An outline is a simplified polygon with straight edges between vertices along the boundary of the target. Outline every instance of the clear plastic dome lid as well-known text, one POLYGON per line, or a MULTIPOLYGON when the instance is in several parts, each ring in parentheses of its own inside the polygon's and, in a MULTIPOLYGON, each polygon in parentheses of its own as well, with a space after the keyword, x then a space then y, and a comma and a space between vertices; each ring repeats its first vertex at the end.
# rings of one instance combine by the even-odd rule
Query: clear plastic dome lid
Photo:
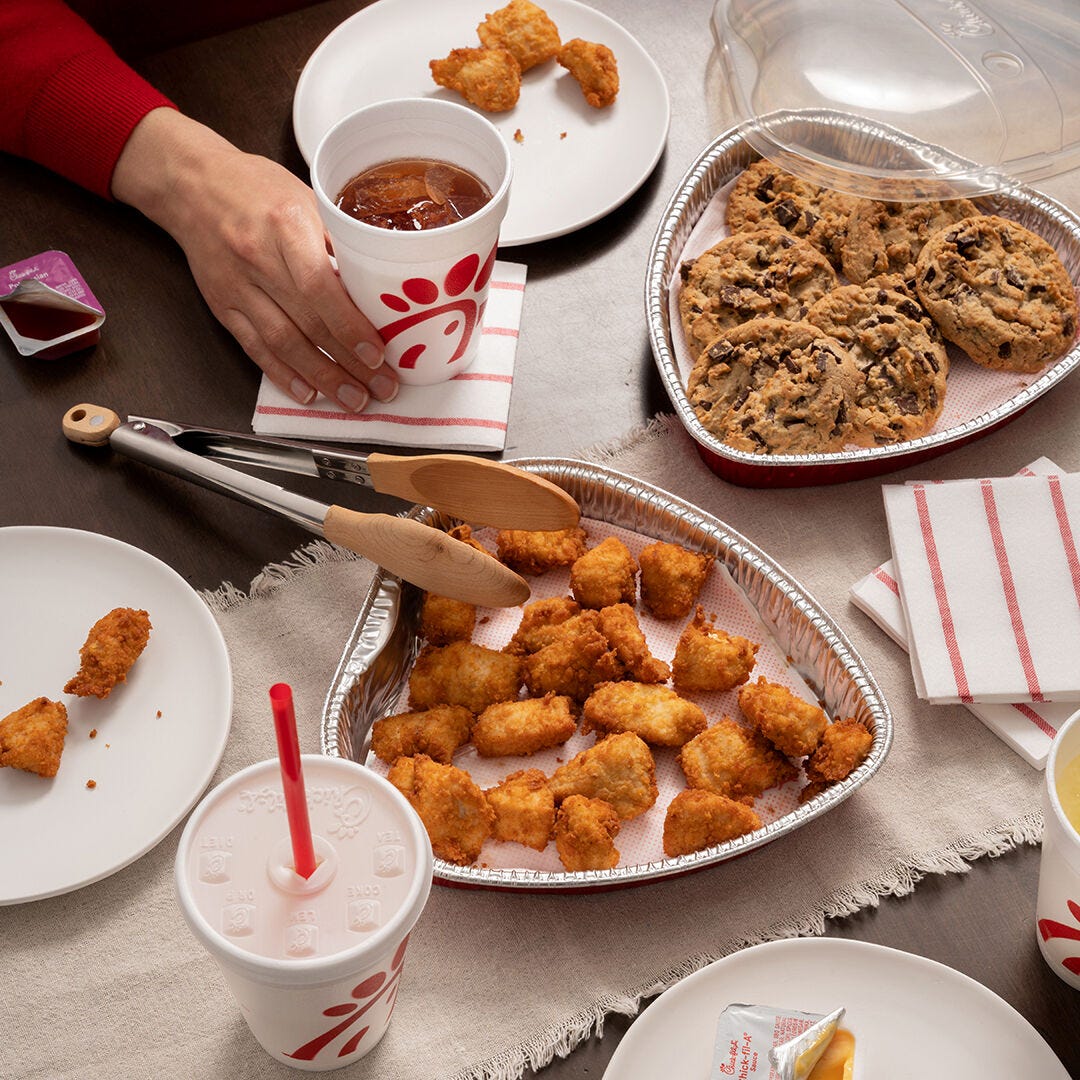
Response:
POLYGON ((817 183, 862 196, 890 199, 936 198, 987 193, 1063 172, 1080 164, 1080 2, 1076 0, 717 0, 711 17, 722 73, 747 139, 756 150, 789 171, 817 183))

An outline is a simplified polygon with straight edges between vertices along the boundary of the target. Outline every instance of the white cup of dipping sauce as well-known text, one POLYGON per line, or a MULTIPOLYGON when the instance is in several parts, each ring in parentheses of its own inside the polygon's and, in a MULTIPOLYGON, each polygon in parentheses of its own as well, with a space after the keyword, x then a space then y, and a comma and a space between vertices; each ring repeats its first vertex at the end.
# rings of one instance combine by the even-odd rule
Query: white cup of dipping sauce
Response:
POLYGON ((427 832, 403 796, 382 777, 349 760, 304 754, 302 762, 317 868, 307 881, 295 873, 279 763, 275 758, 243 769, 212 790, 194 810, 182 833, 175 862, 175 883, 181 910, 192 932, 217 963, 255 1039, 279 1062, 304 1071, 324 1071, 350 1064, 371 1050, 385 1033, 399 988, 408 938, 425 905, 431 887, 433 860, 427 832))
POLYGON ((341 279, 351 298, 378 330, 385 343, 385 358, 404 384, 427 385, 442 382, 464 370, 475 360, 500 229, 509 201, 512 168, 509 148, 493 124, 469 108, 436 98, 394 99, 365 107, 338 122, 321 140, 312 159, 312 184, 333 249, 341 279), (339 195, 356 176, 380 164, 419 159, 446 163, 468 171, 485 185, 492 197, 479 210, 451 224, 417 230, 383 228, 357 219, 337 207, 339 195))
POLYGON ((1038 944, 1045 960, 1058 976, 1075 989, 1080 989, 1080 710, 1071 716, 1059 730, 1053 742, 1046 767, 1042 802, 1045 822, 1042 844, 1036 918, 1038 944))

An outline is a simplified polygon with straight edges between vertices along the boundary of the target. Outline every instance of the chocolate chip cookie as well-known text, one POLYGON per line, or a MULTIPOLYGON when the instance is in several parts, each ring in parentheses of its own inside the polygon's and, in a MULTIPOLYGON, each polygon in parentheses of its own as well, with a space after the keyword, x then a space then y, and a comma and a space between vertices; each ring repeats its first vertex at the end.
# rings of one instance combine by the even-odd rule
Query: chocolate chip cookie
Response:
POLYGON ((1075 342, 1078 308, 1075 288, 1053 247, 1043 238, 1011 220, 993 215, 980 215, 963 220, 932 235, 921 252, 916 266, 916 286, 921 301, 947 339, 961 347, 974 361, 990 368, 1032 373, 1064 354, 1075 342))
POLYGON ((723 335, 711 348, 715 358, 706 366, 707 350, 692 373, 688 395, 703 426, 731 447, 753 453, 804 454, 837 450, 852 440, 851 410, 865 380, 844 345, 809 323, 762 318, 723 335))
POLYGON ((850 217, 842 246, 840 266, 844 275, 852 282, 861 283, 877 274, 899 274, 906 278, 913 277, 918 256, 929 237, 940 229, 966 218, 977 215, 979 211, 968 199, 944 201, 906 202, 884 202, 873 200, 859 200, 850 217))
POLYGON ((834 267, 839 268, 843 244, 851 214, 862 200, 817 186, 783 171, 765 158, 747 167, 737 179, 729 196, 726 211, 726 224, 734 232, 765 228, 779 229, 789 234, 806 240, 829 259, 834 267))
POLYGON ((680 271, 682 279, 679 297, 679 309, 689 348, 695 357, 724 331, 752 319, 763 317, 799 319, 811 305, 836 284, 836 275, 828 261, 810 244, 779 230, 757 230, 728 236, 695 260, 683 264, 680 271))
POLYGON ((805 319, 845 345, 866 381, 857 394, 851 416, 854 427, 854 441, 867 446, 882 445, 913 439, 927 433, 941 414, 945 398, 948 360, 942 337, 925 311, 913 300, 899 292, 853 284, 832 291, 812 306, 805 319))

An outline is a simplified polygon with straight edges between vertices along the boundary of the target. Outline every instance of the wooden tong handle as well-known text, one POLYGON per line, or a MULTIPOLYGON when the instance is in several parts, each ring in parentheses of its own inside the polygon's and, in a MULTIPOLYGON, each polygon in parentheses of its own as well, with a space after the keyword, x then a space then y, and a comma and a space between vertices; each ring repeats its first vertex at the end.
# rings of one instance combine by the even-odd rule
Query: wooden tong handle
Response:
POLYGON ((62 419, 62 429, 64 434, 70 441, 87 445, 98 446, 107 444, 111 435, 122 423, 121 418, 112 410, 84 402, 69 409, 62 419))

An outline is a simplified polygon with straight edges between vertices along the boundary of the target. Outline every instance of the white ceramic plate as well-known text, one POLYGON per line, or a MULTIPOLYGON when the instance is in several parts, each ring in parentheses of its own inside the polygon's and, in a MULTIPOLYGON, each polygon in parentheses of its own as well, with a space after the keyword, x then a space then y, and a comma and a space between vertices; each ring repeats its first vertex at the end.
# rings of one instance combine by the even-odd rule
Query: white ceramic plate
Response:
POLYGON ((14 768, 0 768, 0 905, 32 900, 72 891, 119 870, 150 850, 178 824, 209 784, 223 753, 231 718, 231 672, 224 640, 208 608, 186 582, 167 565, 135 547, 95 533, 47 527, 0 528, 0 718, 41 695, 66 704, 69 728, 59 771, 51 780, 14 768), (114 607, 145 608, 153 624, 149 642, 126 679, 103 700, 65 695, 63 686, 79 667, 79 651, 92 624, 114 607))
MULTIPOLYGON (((541 5, 556 23, 563 41, 578 37, 607 45, 616 56, 621 86, 614 105, 597 110, 587 104, 575 80, 553 60, 524 73, 518 105, 505 113, 482 113, 501 131, 511 150, 514 167, 510 204, 500 233, 500 247, 515 246, 560 236, 592 223, 620 205, 644 182, 658 160, 667 139, 670 111, 667 89, 660 71, 636 39, 610 18, 573 0, 547 0, 541 5)), ((480 46, 475 27, 499 5, 487 0, 440 0, 420 12, 411 0, 380 0, 342 22, 316 49, 300 74, 294 98, 293 121, 298 146, 309 164, 321 137, 340 119, 361 107, 389 98, 429 96, 465 103, 459 95, 434 84, 427 62, 445 56, 454 48, 480 46)))
POLYGON ((1037 1031, 1007 1003, 984 986, 949 967, 915 955, 862 942, 827 937, 780 940, 743 950, 708 966, 661 994, 628 1029, 606 1069, 603 1080, 653 1080, 661 1076, 707 1078, 710 1074, 717 1017, 731 1003, 756 1003, 826 1014, 843 1005, 847 1010, 841 1025, 855 1033, 855 1080, 1016 1080, 1021 1077, 1068 1080, 1068 1073, 1037 1031))

